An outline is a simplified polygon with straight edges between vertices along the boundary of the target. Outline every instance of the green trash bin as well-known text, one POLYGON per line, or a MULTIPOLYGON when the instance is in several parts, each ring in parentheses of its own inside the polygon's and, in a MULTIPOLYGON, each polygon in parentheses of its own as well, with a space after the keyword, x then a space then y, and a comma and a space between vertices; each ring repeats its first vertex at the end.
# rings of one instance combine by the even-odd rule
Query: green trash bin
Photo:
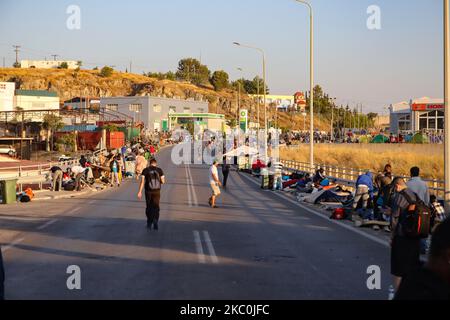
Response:
POLYGON ((0 181, 1 199, 1 203, 4 204, 11 204, 16 202, 16 191, 17 179, 4 179, 0 181))

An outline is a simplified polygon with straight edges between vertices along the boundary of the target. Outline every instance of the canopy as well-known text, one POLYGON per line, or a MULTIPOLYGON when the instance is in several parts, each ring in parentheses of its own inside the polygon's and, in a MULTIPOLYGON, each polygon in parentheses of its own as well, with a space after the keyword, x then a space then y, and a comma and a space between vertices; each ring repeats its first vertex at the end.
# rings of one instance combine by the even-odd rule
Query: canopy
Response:
POLYGON ((255 155, 259 153, 259 151, 255 148, 247 146, 242 146, 225 154, 224 155, 224 156, 229 157, 235 157, 249 155, 255 155))

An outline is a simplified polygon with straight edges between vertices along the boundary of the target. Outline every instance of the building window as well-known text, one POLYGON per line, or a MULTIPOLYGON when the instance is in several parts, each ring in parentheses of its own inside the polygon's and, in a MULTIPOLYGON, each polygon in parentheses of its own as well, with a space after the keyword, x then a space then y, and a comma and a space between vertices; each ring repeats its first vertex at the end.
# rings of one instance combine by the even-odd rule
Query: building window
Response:
POLYGON ((129 111, 136 112, 141 112, 142 110, 142 104, 130 104, 129 107, 129 111))
POLYGON ((204 113, 204 108, 199 108, 198 111, 200 113, 204 113))
POLYGON ((190 107, 184 107, 183 109, 183 113, 190 113, 191 111, 190 107))
POLYGON ((398 121, 399 129, 399 131, 407 131, 411 130, 411 116, 409 115, 405 115, 407 116, 400 117, 398 121))
POLYGON ((419 130, 432 130, 430 131, 443 130, 444 128, 444 111, 431 111, 429 112, 421 113, 419 116, 419 130))
POLYGON ((107 104, 106 106, 106 110, 113 111, 118 111, 118 104, 107 104))
POLYGON ((177 110, 176 106, 170 106, 169 109, 169 113, 176 113, 177 111, 177 110))
POLYGON ((157 113, 160 113, 162 110, 162 106, 160 105, 156 105, 156 103, 153 107, 153 111, 157 113))

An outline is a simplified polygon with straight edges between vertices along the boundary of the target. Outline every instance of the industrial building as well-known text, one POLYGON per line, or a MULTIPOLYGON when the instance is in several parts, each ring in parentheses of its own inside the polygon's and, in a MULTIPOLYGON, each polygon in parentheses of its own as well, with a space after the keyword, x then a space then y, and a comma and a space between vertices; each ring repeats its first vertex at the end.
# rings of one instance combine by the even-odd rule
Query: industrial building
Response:
POLYGON ((186 121, 187 118, 193 119, 199 117, 198 121, 205 122, 205 119, 214 118, 214 115, 208 114, 208 110, 209 106, 208 102, 202 101, 186 100, 165 98, 148 96, 134 96, 132 97, 109 97, 101 98, 100 107, 103 109, 118 112, 131 118, 136 123, 141 122, 147 130, 154 131, 166 131, 170 130, 180 122, 186 121))
POLYGON ((60 67, 63 63, 67 63, 68 69, 77 69, 80 65, 78 61, 73 61, 67 60, 67 61, 45 60, 21 60, 20 64, 21 68, 26 68, 47 69, 56 69, 60 67))

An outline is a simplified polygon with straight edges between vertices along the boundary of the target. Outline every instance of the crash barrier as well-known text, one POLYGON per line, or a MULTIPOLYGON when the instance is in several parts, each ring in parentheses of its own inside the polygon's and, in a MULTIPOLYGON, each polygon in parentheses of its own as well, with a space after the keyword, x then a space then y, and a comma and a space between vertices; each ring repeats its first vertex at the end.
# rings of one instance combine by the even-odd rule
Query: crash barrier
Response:
MULTIPOLYGON (((369 170, 350 168, 321 164, 314 164, 313 169, 309 163, 301 162, 290 160, 281 160, 285 170, 291 172, 301 172, 313 174, 320 168, 324 169, 324 173, 330 180, 334 180, 339 184, 344 185, 352 189, 355 188, 356 181, 359 176, 371 170, 369 170)), ((434 179, 423 179, 428 185, 431 193, 435 195, 439 198, 444 198, 445 190, 445 181, 434 179)), ((402 176, 406 181, 411 178, 402 176)), ((372 172, 373 176, 375 177, 377 173, 372 172)))
POLYGON ((19 187, 19 192, 23 192, 23 185, 28 184, 35 184, 39 186, 39 190, 43 189, 43 185, 47 180, 46 175, 53 166, 58 166, 62 167, 67 166, 72 166, 78 164, 77 158, 72 160, 63 161, 57 162, 52 162, 25 166, 21 166, 0 168, 0 180, 7 179, 16 179, 19 187))

